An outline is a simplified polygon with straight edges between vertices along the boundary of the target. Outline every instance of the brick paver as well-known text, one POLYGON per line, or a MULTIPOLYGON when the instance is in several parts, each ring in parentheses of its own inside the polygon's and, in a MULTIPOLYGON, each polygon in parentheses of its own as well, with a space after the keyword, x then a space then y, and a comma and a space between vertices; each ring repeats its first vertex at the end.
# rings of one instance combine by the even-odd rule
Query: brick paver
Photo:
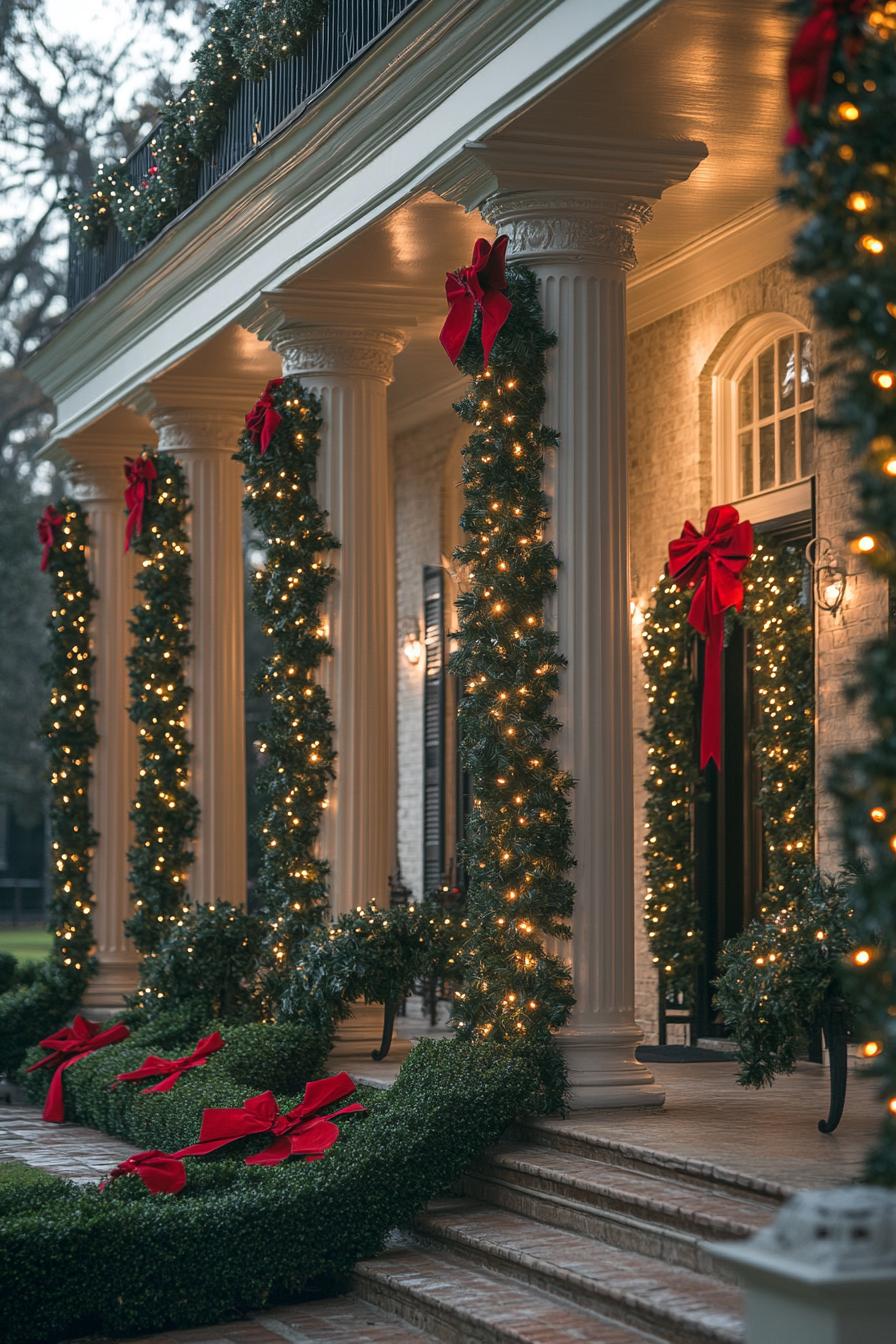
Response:
POLYGON ((113 1344, 432 1344, 432 1338, 351 1294, 347 1296, 289 1306, 245 1320, 192 1330, 171 1332, 127 1341, 117 1340, 113 1344))
POLYGON ((95 1130, 68 1124, 59 1125, 42 1122, 39 1108, 24 1105, 9 1104, 0 1107, 0 1162, 18 1160, 55 1175, 67 1177, 79 1183, 97 1183, 115 1166, 138 1150, 134 1146, 95 1130))

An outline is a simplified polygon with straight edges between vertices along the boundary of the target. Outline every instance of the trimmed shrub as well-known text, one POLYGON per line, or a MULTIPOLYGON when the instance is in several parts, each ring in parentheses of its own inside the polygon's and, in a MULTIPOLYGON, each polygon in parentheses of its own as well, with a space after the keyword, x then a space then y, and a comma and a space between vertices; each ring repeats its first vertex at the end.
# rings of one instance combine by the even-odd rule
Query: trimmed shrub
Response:
MULTIPOLYGON (((142 1331, 193 1327, 293 1296, 312 1282, 346 1273, 358 1259, 378 1251, 388 1231, 408 1221, 425 1202, 447 1188, 520 1112, 548 1104, 535 1052, 452 1040, 421 1043, 406 1061, 393 1088, 370 1099, 370 1115, 346 1122, 341 1140, 320 1162, 289 1162, 274 1168, 250 1168, 232 1160, 187 1159, 188 1187, 178 1196, 149 1196, 135 1177, 120 1178, 103 1193, 92 1187, 36 1210, 22 1201, 22 1211, 0 1229, 0 1288, 7 1344, 42 1344, 91 1331, 123 1336, 142 1331)), ((211 1063, 178 1083, 170 1098, 196 1093, 195 1104, 218 1104, 226 1089, 212 1096, 215 1073, 211 1063)), ((103 1054, 124 1053, 124 1044, 85 1059, 67 1073, 72 1101, 80 1096, 89 1067, 98 1068, 103 1054)), ((195 1127, 179 1136, 183 1142, 195 1137, 195 1127)), ((165 1094, 141 1101, 165 1102, 165 1094)))
POLYGON ((82 984, 52 962, 48 961, 39 965, 31 981, 0 995, 0 1074, 12 1075, 21 1063, 28 1049, 68 1019, 81 996, 82 984))
POLYGON ((141 961, 140 986, 134 1002, 145 1009, 147 1014, 183 1009, 204 1018, 219 1017, 230 1020, 259 1018, 260 1011, 256 1003, 256 981, 263 928, 258 916, 225 902, 212 905, 201 905, 182 912, 176 923, 168 927, 153 950, 141 961))
POLYGON ((11 953, 0 951, 0 994, 4 994, 14 986, 17 980, 18 961, 11 953))

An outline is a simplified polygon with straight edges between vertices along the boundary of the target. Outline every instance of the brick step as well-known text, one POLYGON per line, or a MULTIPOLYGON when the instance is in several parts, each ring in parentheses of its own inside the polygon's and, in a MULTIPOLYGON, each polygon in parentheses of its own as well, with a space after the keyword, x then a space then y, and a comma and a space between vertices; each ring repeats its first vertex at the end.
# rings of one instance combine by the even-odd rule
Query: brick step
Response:
MULTIPOLYGON (((701 1188, 656 1173, 650 1175, 591 1158, 529 1145, 499 1147, 476 1165, 464 1178, 462 1190, 467 1196, 549 1224, 702 1273, 715 1275, 722 1272, 711 1254, 700 1246, 702 1240, 721 1240, 746 1237, 771 1220, 772 1213, 766 1201, 707 1187, 701 1188)), ((726 1266, 722 1277, 730 1276, 726 1266)))
POLYGON ((443 1248, 476 1263, 481 1269, 520 1280, 533 1288, 568 1300, 634 1329, 656 1336, 670 1344, 733 1344, 743 1338, 741 1296, 735 1288, 712 1277, 629 1250, 624 1250, 586 1236, 461 1197, 432 1203, 416 1222, 417 1231, 426 1244, 443 1248))
POLYGON ((514 1128, 513 1135, 521 1143, 587 1158, 591 1158, 631 1171, 653 1176, 659 1175, 698 1189, 747 1197, 765 1207, 770 1216, 774 1215, 783 1201, 795 1194, 795 1187, 703 1160, 647 1147, 643 1144, 625 1142, 576 1124, 573 1117, 560 1121, 538 1118, 520 1121, 514 1128))
POLYGON ((458 1256, 410 1245, 394 1246, 376 1258, 358 1263, 354 1273, 355 1293, 380 1309, 392 1313, 444 1344, 656 1344, 655 1338, 617 1322, 610 1321, 577 1304, 560 1301, 524 1283, 474 1267, 458 1256))

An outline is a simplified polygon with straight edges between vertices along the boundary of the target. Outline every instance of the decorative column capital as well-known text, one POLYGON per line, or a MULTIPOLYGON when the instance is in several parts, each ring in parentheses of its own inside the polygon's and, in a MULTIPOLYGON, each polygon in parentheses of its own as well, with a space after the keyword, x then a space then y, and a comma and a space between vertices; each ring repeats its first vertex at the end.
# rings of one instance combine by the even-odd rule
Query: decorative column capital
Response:
POLYGON ((497 230, 509 236, 508 256, 515 260, 530 262, 538 261, 592 263, 628 271, 636 266, 635 233, 652 218, 651 206, 642 200, 598 193, 563 197, 549 191, 501 192, 486 200, 481 207, 482 214, 497 230))
POLYGON ((174 373, 138 389, 132 400, 133 407, 146 416, 158 437, 160 451, 174 453, 183 458, 197 454, 233 453, 247 413, 262 389, 255 383, 236 379, 223 384, 220 380, 174 373))
POLYGON ((282 358, 284 374, 334 375, 372 378, 387 385, 392 382, 394 357, 405 347, 404 335, 397 330, 376 330, 364 327, 344 327, 310 326, 288 323, 274 331, 268 339, 272 347, 282 358))
POLYGON ((119 407, 92 425, 67 438, 58 440, 53 445, 54 456, 58 456, 60 448, 64 453, 64 468, 79 498, 96 504, 113 502, 123 508, 124 476, 124 458, 138 453, 154 439, 152 428, 146 419, 129 408, 119 407))

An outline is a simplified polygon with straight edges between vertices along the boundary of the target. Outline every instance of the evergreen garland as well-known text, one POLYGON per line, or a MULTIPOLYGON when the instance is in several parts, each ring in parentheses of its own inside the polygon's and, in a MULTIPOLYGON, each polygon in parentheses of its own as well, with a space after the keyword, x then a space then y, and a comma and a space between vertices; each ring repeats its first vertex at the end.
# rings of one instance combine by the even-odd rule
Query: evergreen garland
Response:
MULTIPOLYGON (((653 957, 666 990, 693 1002, 696 972, 704 957, 702 917, 694 886, 693 809, 702 787, 695 749, 697 717, 692 661, 695 632, 687 620, 692 594, 664 575, 654 587, 644 625, 642 658, 647 678, 648 728, 641 734, 647 744, 648 767, 645 809, 645 923, 653 957)), ((759 911, 772 912, 787 899, 798 869, 812 865, 814 846, 814 681, 812 627, 803 586, 804 562, 800 546, 759 541, 744 577, 744 611, 727 619, 742 621, 749 633, 748 655, 758 714, 750 741, 761 779, 757 798, 762 810, 768 878, 759 911)))
POLYGON ((320 441, 320 407, 317 398, 305 392, 298 377, 290 376, 271 382, 267 390, 279 419, 265 453, 250 432, 243 432, 236 458, 244 465, 245 506, 267 549, 266 564, 255 572, 251 599, 273 648, 260 672, 256 687, 270 705, 271 715, 263 730, 266 764, 259 773, 257 786, 263 798, 259 826, 263 854, 255 890, 269 920, 270 993, 275 996, 285 987, 299 941, 327 914, 327 863, 317 855, 317 839, 328 786, 334 775, 333 725, 327 693, 315 679, 322 658, 333 652, 323 623, 323 606, 335 572, 322 556, 339 546, 314 496, 320 441))
POLYGON ((261 79, 275 64, 301 52, 327 16, 328 0, 234 0, 229 6, 212 8, 202 45, 193 53, 194 77, 182 95, 167 102, 159 123, 148 143, 151 164, 145 177, 134 182, 127 173, 125 159, 116 164, 100 164, 86 194, 68 194, 63 203, 84 242, 93 247, 103 247, 111 224, 139 246, 153 239, 165 225, 193 202, 201 159, 212 151, 240 87, 240 81, 261 79))
POLYGON ((455 1011, 460 1033, 499 1040, 542 1039, 565 1022, 573 997, 568 967, 544 950, 545 937, 568 937, 575 888, 567 875, 572 865, 569 795, 572 783, 551 745, 560 725, 550 710, 563 664, 556 635, 545 626, 544 605, 556 582, 556 555, 544 532, 550 514, 542 483, 545 452, 557 444, 557 434, 543 425, 545 353, 557 339, 545 331, 534 273, 518 264, 506 271, 512 310, 495 343, 489 370, 483 373, 478 321, 464 348, 457 367, 474 378, 469 393, 455 408, 473 430, 464 451, 465 508, 461 521, 468 538, 455 555, 466 568, 469 585, 458 601, 461 632, 451 666, 460 683, 459 723, 462 761, 470 775, 473 800, 465 847, 471 941, 466 951, 465 981, 455 1011))
POLYGON ((135 910, 126 928, 143 954, 153 953, 168 925, 176 923, 186 909, 188 876, 199 815, 198 803, 190 790, 190 760, 192 749, 185 723, 192 692, 185 677, 190 653, 191 565, 186 521, 190 510, 184 467, 172 456, 152 454, 158 476, 145 500, 142 531, 132 538, 132 548, 142 561, 135 583, 142 599, 134 607, 129 626, 134 638, 128 661, 131 699, 129 713, 138 730, 138 781, 131 816, 135 830, 134 844, 128 852, 130 881, 135 910))
POLYGON ((98 740, 91 688, 95 658, 90 645, 90 626, 96 593, 86 566, 91 533, 79 503, 63 497, 55 508, 64 517, 50 554, 48 567, 53 594, 49 620, 49 657, 46 668, 50 688, 49 705, 40 726, 47 745, 50 771, 51 900, 50 913, 54 942, 51 957, 71 984, 75 1000, 86 984, 91 965, 93 892, 90 874, 91 859, 98 837, 92 826, 89 787, 92 775, 91 754, 98 740))
MULTIPOLYGON (((806 140, 789 158, 790 181, 784 197, 810 216, 795 239, 795 270, 817 282, 812 294, 816 315, 835 335, 833 372, 839 392, 834 425, 850 433, 855 454, 858 513, 854 547, 879 574, 896 584, 896 120, 896 16, 889 5, 836 7, 839 36, 819 108, 802 107, 799 120, 806 140)), ((872 744, 840 761, 834 786, 840 795, 847 852, 863 862, 852 895, 857 948, 852 957, 858 1012, 868 1055, 875 1058, 883 1080, 884 1123, 879 1143, 868 1159, 868 1175, 874 1180, 896 1186, 896 1016, 893 1009, 896 972, 896 642, 890 632, 863 649, 860 682, 875 735, 872 744)), ((795 7, 802 16, 813 8, 806 0, 795 7)))

